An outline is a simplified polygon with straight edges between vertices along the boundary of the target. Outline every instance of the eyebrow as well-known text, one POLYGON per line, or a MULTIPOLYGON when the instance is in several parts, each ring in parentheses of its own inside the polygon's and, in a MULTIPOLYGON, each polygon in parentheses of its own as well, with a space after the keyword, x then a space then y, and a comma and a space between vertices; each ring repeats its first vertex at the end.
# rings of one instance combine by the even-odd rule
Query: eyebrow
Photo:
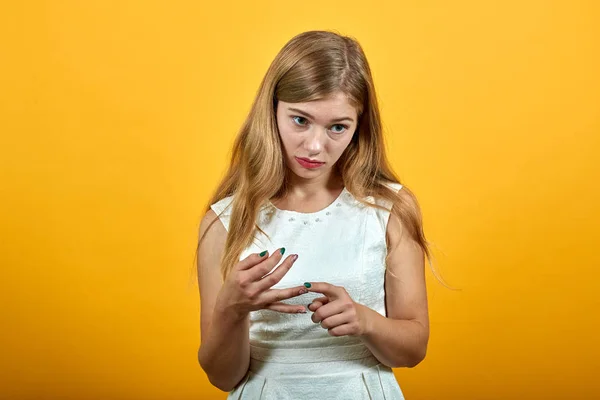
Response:
MULTIPOLYGON (((294 111, 304 115, 305 116, 309 118, 313 119, 315 118, 308 113, 299 109, 298 109, 290 107, 289 106, 288 111, 294 111)), ((334 119, 330 122, 337 122, 345 120, 348 120, 352 122, 355 121, 350 117, 342 117, 340 118, 334 119)))

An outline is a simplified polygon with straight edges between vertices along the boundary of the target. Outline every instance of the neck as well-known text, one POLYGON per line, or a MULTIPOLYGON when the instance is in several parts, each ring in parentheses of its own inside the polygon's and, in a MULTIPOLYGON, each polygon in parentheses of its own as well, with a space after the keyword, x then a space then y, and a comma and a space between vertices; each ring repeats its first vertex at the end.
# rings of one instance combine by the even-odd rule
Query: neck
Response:
POLYGON ((297 198, 305 198, 318 197, 326 192, 334 192, 342 189, 344 185, 342 178, 336 171, 330 171, 330 173, 313 179, 306 179, 298 176, 290 172, 288 179, 289 189, 287 194, 297 198))

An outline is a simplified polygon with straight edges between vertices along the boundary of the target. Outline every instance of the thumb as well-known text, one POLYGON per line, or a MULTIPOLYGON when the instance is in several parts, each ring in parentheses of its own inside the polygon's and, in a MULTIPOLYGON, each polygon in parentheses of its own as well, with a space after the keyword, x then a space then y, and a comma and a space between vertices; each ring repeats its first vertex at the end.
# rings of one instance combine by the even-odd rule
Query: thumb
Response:
POLYGON ((308 309, 311 311, 315 311, 322 306, 328 303, 329 301, 328 297, 320 297, 315 299, 308 305, 308 309))

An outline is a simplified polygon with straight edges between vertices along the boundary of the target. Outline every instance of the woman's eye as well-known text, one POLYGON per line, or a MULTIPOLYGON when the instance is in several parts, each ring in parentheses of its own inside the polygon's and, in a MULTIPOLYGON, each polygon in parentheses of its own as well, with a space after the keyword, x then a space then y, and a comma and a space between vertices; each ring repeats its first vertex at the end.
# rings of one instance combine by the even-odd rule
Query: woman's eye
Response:
POLYGON ((305 126, 303 125, 305 124, 301 122, 297 122, 296 118, 297 119, 299 119, 303 121, 305 121, 307 120, 303 117, 297 116, 296 116, 292 117, 292 118, 297 125, 305 126))
MULTIPOLYGON (((332 126, 333 133, 338 134, 345 132, 345 130, 349 128, 348 127, 344 125, 338 124, 332 126), (334 129, 337 127, 339 129, 334 129)), ((306 126, 307 122, 307 119, 303 117, 299 116, 293 116, 292 119, 295 123, 297 125, 302 126, 306 126)))
POLYGON ((346 126, 338 124, 339 125, 335 125, 331 128, 335 127, 339 127, 342 129, 337 131, 335 130, 332 132, 339 134, 344 132, 347 128, 346 126))

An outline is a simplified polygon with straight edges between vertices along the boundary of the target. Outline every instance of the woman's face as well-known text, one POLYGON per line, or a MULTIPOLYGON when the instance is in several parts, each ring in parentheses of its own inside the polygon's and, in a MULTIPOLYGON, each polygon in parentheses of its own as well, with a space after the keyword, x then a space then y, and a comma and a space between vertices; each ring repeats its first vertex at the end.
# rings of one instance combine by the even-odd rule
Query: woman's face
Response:
POLYGON ((301 103, 288 103, 278 100, 276 114, 279 133, 283 143, 285 158, 288 166, 294 174, 301 178, 310 179, 329 176, 334 165, 348 146, 357 127, 357 115, 356 110, 348 101, 346 95, 337 91, 335 94, 325 99, 301 103))

